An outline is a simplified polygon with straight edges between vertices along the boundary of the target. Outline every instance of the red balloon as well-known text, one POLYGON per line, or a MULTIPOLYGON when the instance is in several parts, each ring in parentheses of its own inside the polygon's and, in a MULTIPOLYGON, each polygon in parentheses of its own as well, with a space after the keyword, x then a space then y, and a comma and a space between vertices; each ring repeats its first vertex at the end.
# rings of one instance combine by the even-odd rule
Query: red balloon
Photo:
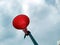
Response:
POLYGON ((27 28, 28 25, 30 21, 28 17, 28 16, 25 15, 25 14, 21 14, 17 16, 13 19, 13 23, 12 21, 14 27, 17 29, 23 29, 27 28))

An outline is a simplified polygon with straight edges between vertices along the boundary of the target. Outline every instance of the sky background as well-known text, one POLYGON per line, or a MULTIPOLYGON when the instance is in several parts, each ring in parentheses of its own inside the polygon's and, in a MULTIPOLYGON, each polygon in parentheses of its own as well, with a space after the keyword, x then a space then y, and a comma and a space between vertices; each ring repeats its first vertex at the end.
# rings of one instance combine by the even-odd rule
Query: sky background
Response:
POLYGON ((22 14, 22 13, 27 15, 27 17, 28 15, 30 19, 30 23, 28 27, 28 30, 31 31, 31 32, 35 39, 38 43, 40 45, 57 45, 57 41, 59 41, 60 39, 60 0, 0 0, 0 45, 33 45, 33 44, 30 38, 29 37, 29 36, 24 39, 24 32, 20 30, 15 29, 12 25, 12 21, 14 17, 20 14, 22 14))

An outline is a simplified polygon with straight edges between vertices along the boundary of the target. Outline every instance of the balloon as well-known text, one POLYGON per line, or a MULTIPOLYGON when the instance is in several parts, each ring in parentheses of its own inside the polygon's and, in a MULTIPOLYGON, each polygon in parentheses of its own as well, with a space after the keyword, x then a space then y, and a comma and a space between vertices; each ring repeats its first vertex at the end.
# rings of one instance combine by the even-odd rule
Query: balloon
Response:
POLYGON ((23 29, 27 28, 27 27, 29 23, 30 22, 29 17, 24 14, 21 14, 19 15, 14 18, 12 23, 15 28, 18 29, 23 29))

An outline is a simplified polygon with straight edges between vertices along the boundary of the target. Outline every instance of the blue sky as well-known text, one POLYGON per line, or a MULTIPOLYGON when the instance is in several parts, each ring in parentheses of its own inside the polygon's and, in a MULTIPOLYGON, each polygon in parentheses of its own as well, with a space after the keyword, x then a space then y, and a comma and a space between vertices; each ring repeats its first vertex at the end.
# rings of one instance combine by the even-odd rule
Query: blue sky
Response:
POLYGON ((30 19, 30 23, 28 27, 28 30, 31 31, 31 32, 35 39, 38 43, 40 45, 57 45, 57 41, 59 41, 60 39, 60 1, 58 0, 0 0, 0 45, 33 45, 33 44, 30 38, 28 36, 25 40, 24 37, 24 32, 20 30, 15 29, 12 25, 12 22, 13 18, 19 14, 24 13, 22 14, 27 14, 28 15, 30 19))

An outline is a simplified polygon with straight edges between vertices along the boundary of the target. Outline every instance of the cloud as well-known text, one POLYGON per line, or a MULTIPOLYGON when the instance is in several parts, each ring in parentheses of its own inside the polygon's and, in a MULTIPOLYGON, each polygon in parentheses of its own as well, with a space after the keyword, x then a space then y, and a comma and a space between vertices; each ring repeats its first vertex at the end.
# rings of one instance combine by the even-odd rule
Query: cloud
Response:
POLYGON ((51 1, 47 0, 34 0, 30 1, 32 0, 26 1, 28 0, 24 1, 26 0, 12 0, 14 1, 10 0, 3 0, 2 2, 1 0, 0 7, 0 29, 1 27, 0 34, 0 45, 33 45, 33 44, 29 37, 28 36, 25 40, 23 37, 24 37, 24 33, 23 32, 19 30, 18 32, 16 28, 15 30, 14 27, 12 25, 12 21, 15 16, 21 13, 28 13, 28 15, 30 18, 31 19, 30 24, 28 27, 28 30, 30 30, 32 34, 38 43, 40 45, 56 45, 58 39, 59 41, 60 37, 60 34, 59 36, 60 30, 59 32, 60 28, 60 25, 59 27, 60 21, 60 15, 59 12, 60 12, 59 8, 60 10, 59 6, 59 4, 60 6, 59 1, 54 2, 56 1, 52 0, 54 1, 49 0, 51 1), (53 5, 57 4, 56 5, 56 6, 53 5))
POLYGON ((48 5, 52 5, 55 6, 56 4, 56 0, 45 0, 48 5))

